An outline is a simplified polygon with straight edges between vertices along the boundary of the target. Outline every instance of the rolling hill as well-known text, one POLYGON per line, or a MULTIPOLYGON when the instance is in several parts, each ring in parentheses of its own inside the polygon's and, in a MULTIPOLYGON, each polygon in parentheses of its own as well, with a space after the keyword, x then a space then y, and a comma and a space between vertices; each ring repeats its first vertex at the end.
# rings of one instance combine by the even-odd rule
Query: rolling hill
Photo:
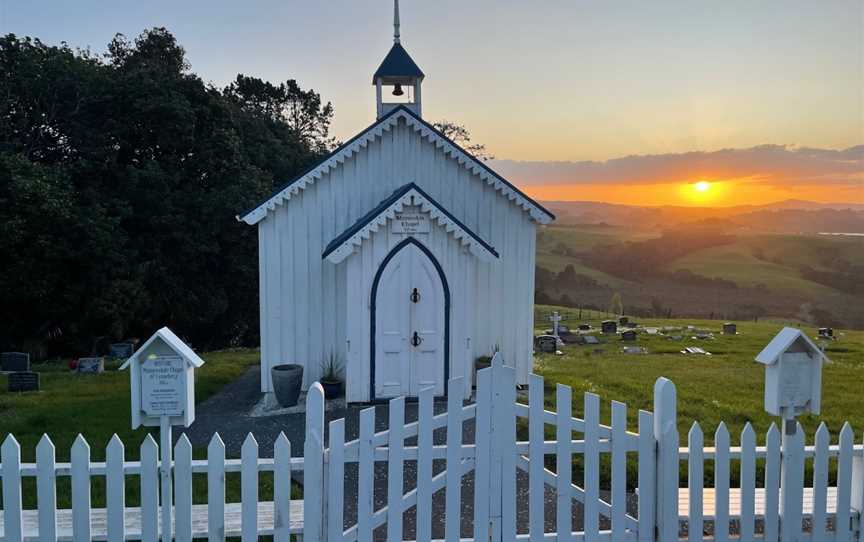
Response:
POLYGON ((772 317, 792 318, 816 325, 864 329, 864 236, 820 235, 818 214, 829 213, 832 221, 850 229, 828 231, 856 233, 855 222, 864 219, 863 210, 818 204, 802 209, 808 202, 782 202, 769 209, 755 210, 751 207, 712 209, 703 214, 688 208, 646 208, 567 201, 567 212, 554 224, 538 232, 537 253, 537 300, 605 310, 615 292, 621 296, 628 312, 635 315, 749 319, 772 317))

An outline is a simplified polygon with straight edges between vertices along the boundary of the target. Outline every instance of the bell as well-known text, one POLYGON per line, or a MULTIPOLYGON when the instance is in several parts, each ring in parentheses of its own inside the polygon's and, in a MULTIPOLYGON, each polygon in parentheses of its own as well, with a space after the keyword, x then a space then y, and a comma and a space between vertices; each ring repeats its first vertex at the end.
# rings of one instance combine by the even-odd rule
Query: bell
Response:
POLYGON ((392 93, 395 96, 400 96, 404 95, 404 91, 403 90, 401 84, 396 84, 392 93))

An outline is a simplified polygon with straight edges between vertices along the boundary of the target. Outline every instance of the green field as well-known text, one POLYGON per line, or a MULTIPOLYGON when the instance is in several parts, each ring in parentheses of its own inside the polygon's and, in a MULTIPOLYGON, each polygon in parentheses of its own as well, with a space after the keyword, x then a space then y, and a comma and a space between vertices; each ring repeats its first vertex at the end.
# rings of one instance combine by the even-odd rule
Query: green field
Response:
MULTIPOLYGON (((33 370, 40 373, 41 389, 39 393, 7 393, 6 375, 0 375, 0 438, 5 439, 9 432, 21 443, 23 460, 34 461, 35 447, 42 434, 49 434, 57 449, 57 461, 68 461, 71 444, 80 432, 91 446, 91 456, 96 460, 104 459, 104 447, 115 432, 127 445, 127 455, 137 457, 137 447, 148 430, 144 428, 132 431, 130 417, 129 373, 116 371, 120 362, 107 362, 105 374, 97 375, 79 375, 72 373, 64 362, 55 361, 34 364, 33 370)), ((196 371, 196 399, 201 402, 241 375, 250 366, 259 362, 258 350, 236 349, 202 354, 206 364, 196 371)))
POLYGON ((864 261, 864 244, 860 240, 836 237, 797 236, 785 235, 755 235, 738 238, 733 244, 699 250, 672 262, 667 266, 668 270, 687 269, 701 275, 734 281, 742 286, 753 286, 763 284, 776 291, 787 292, 817 299, 823 296, 837 295, 839 291, 803 278, 798 271, 799 266, 805 265, 818 269, 826 270, 825 261, 828 251, 854 264, 861 265, 864 261))
MULTIPOLYGON (((631 430, 635 430, 639 409, 652 410, 653 384, 659 376, 667 377, 677 385, 679 429, 683 439, 694 421, 698 421, 706 435, 706 442, 711 442, 719 421, 726 422, 735 443, 745 423, 749 421, 762 439, 770 424, 776 420, 763 411, 764 367, 753 360, 756 355, 784 325, 779 322, 738 322, 738 336, 720 335, 722 321, 639 319, 640 325, 657 327, 694 325, 697 329, 715 332, 714 338, 709 340, 692 339, 693 333, 675 332, 686 336, 685 340, 676 341, 640 333, 636 342, 623 343, 615 336, 604 338, 601 346, 565 346, 563 355, 537 354, 535 371, 546 379, 548 405, 554 409, 554 383, 568 384, 574 391, 574 407, 578 414, 582 412, 580 393, 591 392, 602 396, 604 421, 609 422, 609 402, 614 399, 629 405, 628 418, 631 430), (684 346, 699 346, 711 352, 711 356, 680 354, 684 346), (622 350, 624 344, 646 347, 649 353, 644 355, 624 354, 622 350)), ((864 379, 864 331, 842 331, 838 340, 828 343, 827 354, 832 361, 823 368, 822 416, 807 415, 800 419, 810 436, 823 419, 835 437, 845 421, 850 421, 859 436, 864 429, 864 411, 861 400, 861 383, 864 379)), ((559 307, 537 306, 535 319, 538 331, 549 327, 544 318, 553 310, 560 310, 572 328, 584 321, 597 328, 604 315, 584 312, 582 321, 578 319, 578 311, 559 307)), ((804 327, 809 336, 815 336, 815 328, 804 327)))
MULTIPOLYGON (((100 375, 78 375, 71 373, 64 362, 54 361, 34 365, 33 369, 40 373, 41 391, 37 393, 8 393, 5 374, 0 377, 0 438, 5 439, 11 432, 21 445, 22 461, 35 462, 35 448, 43 434, 48 434, 54 443, 58 462, 68 462, 72 442, 80 432, 90 444, 92 461, 105 461, 105 446, 115 432, 125 444, 127 460, 137 460, 140 444, 150 429, 131 430, 130 416, 129 373, 116 371, 120 362, 106 363, 106 372, 100 375)), ((258 350, 234 349, 203 354, 205 365, 196 371, 196 398, 198 402, 205 400, 242 374, 250 366, 259 362, 258 350)), ((92 502, 95 507, 105 507, 105 477, 94 477, 92 483, 92 502)), ((130 507, 139 504, 140 490, 138 477, 129 476, 126 485, 126 502, 130 507)), ((58 477, 58 507, 70 507, 70 478, 58 477)), ((35 478, 24 478, 24 508, 36 508, 35 478)), ((239 499, 239 474, 229 473, 226 491, 229 502, 239 499)), ((196 475, 194 486, 196 502, 206 502, 206 479, 196 475)), ((272 492, 272 475, 261 475, 261 492, 272 492)), ((204 458, 204 450, 196 450, 195 457, 204 458)), ((158 441, 158 428, 154 428, 154 437, 158 441)))

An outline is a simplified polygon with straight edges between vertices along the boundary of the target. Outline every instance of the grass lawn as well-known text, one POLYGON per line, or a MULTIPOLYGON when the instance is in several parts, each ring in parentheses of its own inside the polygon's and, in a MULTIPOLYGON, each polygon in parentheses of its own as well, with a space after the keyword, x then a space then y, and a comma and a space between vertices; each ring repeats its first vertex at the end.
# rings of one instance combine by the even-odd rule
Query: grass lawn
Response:
MULTIPOLYGON (((727 424, 735 445, 745 422, 752 422, 761 443, 770 424, 776 420, 763 411, 764 367, 754 361, 755 356, 784 325, 778 322, 738 322, 738 336, 720 335, 722 321, 637 319, 644 326, 685 326, 689 324, 716 333, 713 340, 692 339, 693 332, 672 332, 686 336, 681 342, 640 333, 635 343, 623 343, 615 336, 604 338, 597 332, 604 344, 597 346, 565 346, 563 355, 537 354, 535 372, 543 376, 547 384, 546 402, 554 409, 555 383, 570 385, 574 391, 574 407, 581 418, 582 404, 578 393, 591 392, 601 396, 604 424, 609 422, 609 401, 615 400, 627 403, 629 430, 636 430, 638 409, 653 410, 653 384, 658 377, 665 376, 677 384, 679 431, 683 440, 694 421, 698 421, 705 433, 706 446, 713 441, 713 433, 721 420, 727 424), (679 352, 685 346, 701 346, 713 356, 684 355, 679 352), (624 354, 621 347, 626 344, 646 347, 650 353, 642 355, 624 354)), ((822 416, 807 415, 800 418, 810 440, 820 420, 826 422, 834 440, 843 423, 848 420, 856 431, 856 442, 860 442, 864 424, 861 393, 864 376, 864 331, 841 331, 838 340, 828 343, 827 354, 833 362, 823 368, 822 416)), ((559 310, 566 319, 565 324, 574 328, 580 323, 577 310, 555 307, 537 306, 537 331, 550 327, 545 318, 553 310, 559 310)), ((598 328, 603 315, 583 314, 589 324, 598 328)), ((815 328, 805 327, 805 331, 813 338, 816 333, 815 328)))
MULTIPOLYGON (((36 445, 43 434, 48 434, 55 445, 57 462, 68 462, 72 443, 79 432, 83 435, 91 446, 91 461, 104 461, 105 447, 113 434, 117 433, 124 443, 127 460, 138 460, 139 447, 147 432, 152 430, 158 443, 158 428, 131 429, 129 382, 129 373, 116 371, 120 362, 106 362, 106 372, 99 375, 77 375, 70 372, 64 361, 34 364, 33 369, 40 373, 41 391, 37 393, 7 393, 6 375, 0 376, 0 440, 12 433, 21 445, 22 461, 34 462, 36 445)), ((233 349, 202 354, 206 364, 196 371, 196 401, 201 402, 244 373, 248 367, 259 362, 259 352, 252 349, 233 349)), ((137 477, 129 476, 126 483, 127 503, 130 507, 138 504, 140 488, 137 477)), ((94 506, 104 506, 104 477, 93 477, 92 496, 94 506)), ((69 477, 59 477, 58 482, 58 507, 69 507, 69 477)), ((24 482, 24 504, 26 508, 35 508, 35 478, 26 478, 24 482)), ((229 503, 239 497, 239 474, 229 474, 228 495, 229 503)), ((196 502, 206 502, 206 477, 195 476, 196 502)), ((266 477, 262 476, 262 490, 273 490, 266 477)), ((204 450, 196 450, 195 456, 204 458, 204 450)))

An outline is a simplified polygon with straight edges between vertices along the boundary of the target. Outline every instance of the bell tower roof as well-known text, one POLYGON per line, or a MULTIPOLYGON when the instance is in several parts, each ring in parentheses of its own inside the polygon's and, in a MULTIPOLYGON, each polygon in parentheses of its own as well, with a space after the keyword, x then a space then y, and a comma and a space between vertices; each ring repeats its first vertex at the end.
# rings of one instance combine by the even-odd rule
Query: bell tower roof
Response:
POLYGON ((395 42, 373 76, 373 85, 377 79, 399 79, 403 80, 412 79, 424 79, 424 74, 405 49, 399 42, 395 42))
POLYGON ((421 84, 425 76, 423 72, 410 56, 401 43, 400 36, 399 0, 394 0, 393 45, 373 76, 372 84, 376 86, 376 100, 377 118, 381 118, 395 107, 403 105, 419 116, 421 115, 421 84), (383 86, 392 87, 392 95, 396 97, 397 101, 384 102, 383 86), (403 86, 407 87, 408 96, 403 86))

